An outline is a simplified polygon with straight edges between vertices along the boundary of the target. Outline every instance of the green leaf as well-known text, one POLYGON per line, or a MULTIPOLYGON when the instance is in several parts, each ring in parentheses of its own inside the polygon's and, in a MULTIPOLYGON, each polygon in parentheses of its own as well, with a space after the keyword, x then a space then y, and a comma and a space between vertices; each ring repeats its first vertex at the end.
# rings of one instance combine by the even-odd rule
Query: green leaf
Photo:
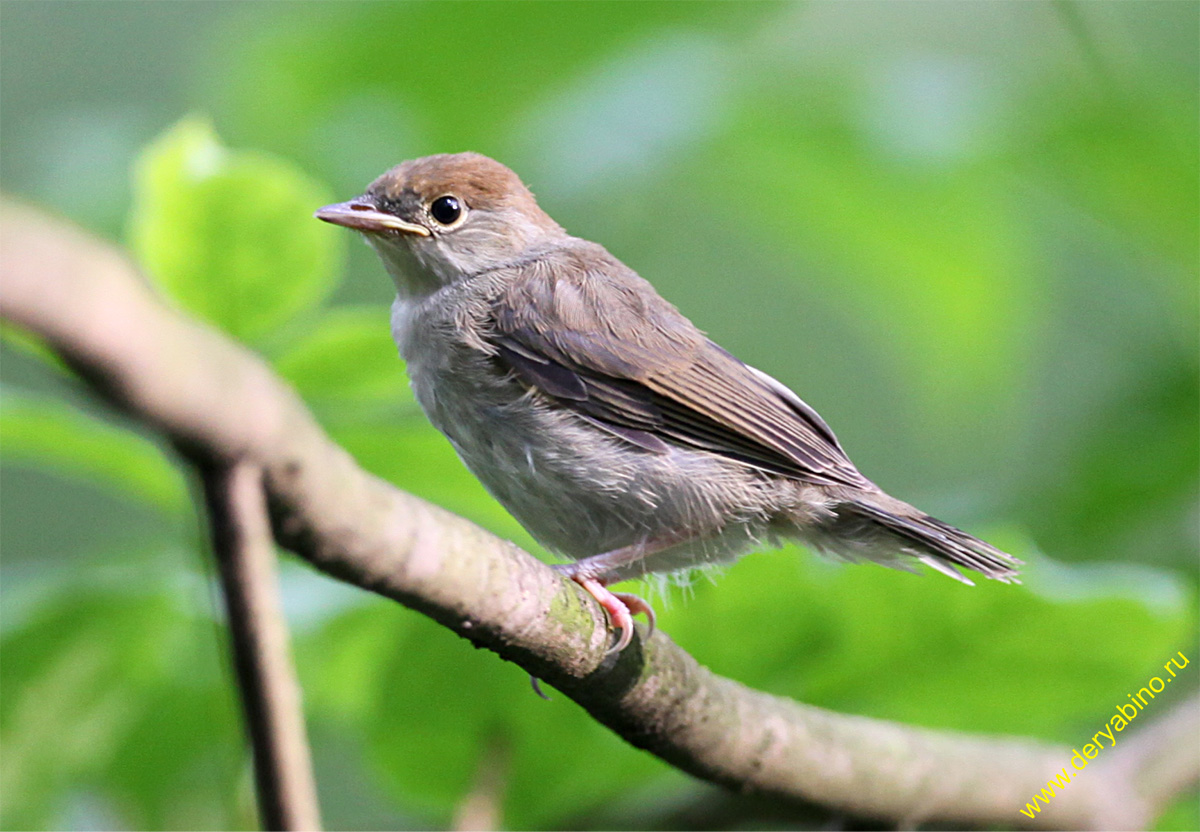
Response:
POLYGON ((130 245, 141 263, 161 288, 182 306, 244 340, 257 341, 322 301, 335 286, 344 237, 314 221, 311 213, 329 200, 321 187, 289 164, 269 155, 223 148, 208 122, 193 117, 182 121, 146 148, 136 166, 134 202, 130 224, 130 245))
POLYGON ((245 753, 238 725, 235 701, 225 689, 228 671, 219 660, 211 623, 184 613, 178 594, 147 592, 144 583, 118 589, 72 586, 50 598, 26 619, 15 624, 9 619, 0 647, 4 656, 0 676, 6 695, 0 701, 0 740, 5 750, 0 762, 0 790, 4 794, 2 828, 59 828, 65 796, 85 790, 112 818, 107 821, 115 828, 244 828, 246 802, 238 787, 245 769, 245 753))
POLYGON ((294 386, 309 403, 321 408, 351 409, 366 406, 387 405, 415 412, 415 404, 404 369, 390 334, 389 313, 385 306, 339 307, 326 313, 312 329, 280 355, 275 362, 276 370, 294 386))
POLYGON ((87 480, 103 487, 116 488, 133 497, 172 513, 182 511, 189 499, 181 474, 154 443, 138 435, 88 417, 61 401, 31 397, 6 390, 0 402, 0 457, 6 463, 16 463, 50 470, 87 480))
POLYGON ((1195 598, 1180 580, 1151 568, 1124 565, 1078 567, 1053 563, 1021 546, 1019 539, 988 538, 1027 560, 1021 586, 980 580, 971 588, 935 574, 910 575, 869 565, 835 566, 793 551, 748 556, 714 584, 698 583, 688 603, 660 611, 659 622, 673 638, 715 671, 755 687, 841 711, 948 729, 1033 735, 1068 742, 1104 715, 1190 638, 1195 626, 1195 598))

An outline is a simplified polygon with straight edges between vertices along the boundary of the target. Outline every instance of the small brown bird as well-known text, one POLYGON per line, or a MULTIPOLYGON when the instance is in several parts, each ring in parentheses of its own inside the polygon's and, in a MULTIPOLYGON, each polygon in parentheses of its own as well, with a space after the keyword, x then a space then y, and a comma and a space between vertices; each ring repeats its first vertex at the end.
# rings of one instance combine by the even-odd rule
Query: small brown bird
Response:
POLYGON ((397 286, 391 326, 421 407, 487 489, 546 547, 576 560, 559 568, 597 598, 621 634, 613 649, 622 650, 632 638, 632 613, 654 614, 641 598, 607 589, 615 581, 725 562, 766 543, 789 537, 837 557, 905 568, 913 559, 969 584, 956 565, 1002 581, 1015 581, 1017 559, 884 493, 856 469, 823 419, 787 387, 713 343, 648 283, 599 245, 571 236, 540 209, 531 193, 510 169, 480 154, 462 153, 407 161, 382 175, 357 199, 319 209, 317 218, 359 231, 376 250, 397 286))

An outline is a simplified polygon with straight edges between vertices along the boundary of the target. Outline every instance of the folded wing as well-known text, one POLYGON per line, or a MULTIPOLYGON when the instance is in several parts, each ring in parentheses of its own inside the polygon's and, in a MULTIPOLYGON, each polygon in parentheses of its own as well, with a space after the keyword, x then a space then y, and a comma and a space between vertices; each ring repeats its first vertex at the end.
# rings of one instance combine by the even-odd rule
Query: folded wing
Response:
POLYGON ((616 436, 654 453, 664 453, 673 445, 716 453, 758 468, 813 483, 866 487, 870 483, 856 470, 821 417, 782 384, 742 362, 706 338, 688 320, 615 259, 607 258, 602 269, 525 267, 493 304, 490 341, 496 351, 496 358, 520 380, 616 436))

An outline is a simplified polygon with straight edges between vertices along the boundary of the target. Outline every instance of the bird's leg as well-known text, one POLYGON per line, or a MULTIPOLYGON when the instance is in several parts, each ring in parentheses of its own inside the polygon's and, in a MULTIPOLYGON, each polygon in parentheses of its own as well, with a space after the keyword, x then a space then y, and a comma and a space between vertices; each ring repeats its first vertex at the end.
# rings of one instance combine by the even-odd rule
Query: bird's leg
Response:
POLYGON ((570 576, 599 602, 608 615, 612 628, 620 630, 620 635, 609 652, 620 652, 631 642, 633 631, 633 623, 632 616, 638 613, 645 613, 649 623, 648 637, 653 631, 655 624, 655 616, 653 610, 645 600, 638 596, 628 593, 613 593, 599 579, 570 576))
POLYGON ((620 652, 630 643, 633 633, 633 615, 641 613, 646 615, 649 626, 647 637, 654 632, 656 620, 652 607, 641 597, 628 593, 614 593, 606 587, 615 579, 607 574, 622 566, 633 563, 670 546, 674 541, 657 543, 640 543, 614 550, 569 564, 560 564, 553 568, 581 585, 606 611, 612 627, 620 630, 620 635, 609 652, 620 652))

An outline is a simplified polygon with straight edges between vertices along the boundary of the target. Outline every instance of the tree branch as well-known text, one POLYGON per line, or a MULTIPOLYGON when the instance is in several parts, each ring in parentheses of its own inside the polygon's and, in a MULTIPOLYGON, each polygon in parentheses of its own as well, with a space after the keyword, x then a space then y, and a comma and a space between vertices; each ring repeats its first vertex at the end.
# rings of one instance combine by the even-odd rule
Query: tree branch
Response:
POLYGON ((316 790, 301 703, 301 693, 290 655, 288 635, 277 586, 275 549, 263 493, 261 471, 244 462, 202 471, 214 553, 219 568, 227 610, 232 650, 246 722, 254 757, 259 813, 265 830, 320 830, 320 821, 316 790))
POLYGON ((1083 773, 1030 820, 1018 812, 1070 758, 1071 749, 1026 739, 970 736, 839 714, 751 690, 706 670, 662 633, 637 641, 615 660, 606 660, 607 630, 603 612, 581 589, 530 555, 467 522, 368 475, 326 436, 294 393, 257 357, 219 333, 163 305, 117 251, 61 223, 20 208, 8 208, 0 226, 0 316, 42 337, 114 403, 170 436, 191 460, 202 466, 246 459, 262 469, 277 539, 329 574, 410 606, 558 688, 621 736, 683 770, 740 791, 824 805, 853 814, 910 824, 926 821, 1042 828, 1134 828, 1146 825, 1180 783, 1195 782, 1200 764, 1194 736, 1165 737, 1135 759, 1114 747, 1111 766, 1083 773), (1184 773, 1164 789, 1144 781, 1163 759, 1184 773), (1135 776, 1112 776, 1127 758, 1135 776))

